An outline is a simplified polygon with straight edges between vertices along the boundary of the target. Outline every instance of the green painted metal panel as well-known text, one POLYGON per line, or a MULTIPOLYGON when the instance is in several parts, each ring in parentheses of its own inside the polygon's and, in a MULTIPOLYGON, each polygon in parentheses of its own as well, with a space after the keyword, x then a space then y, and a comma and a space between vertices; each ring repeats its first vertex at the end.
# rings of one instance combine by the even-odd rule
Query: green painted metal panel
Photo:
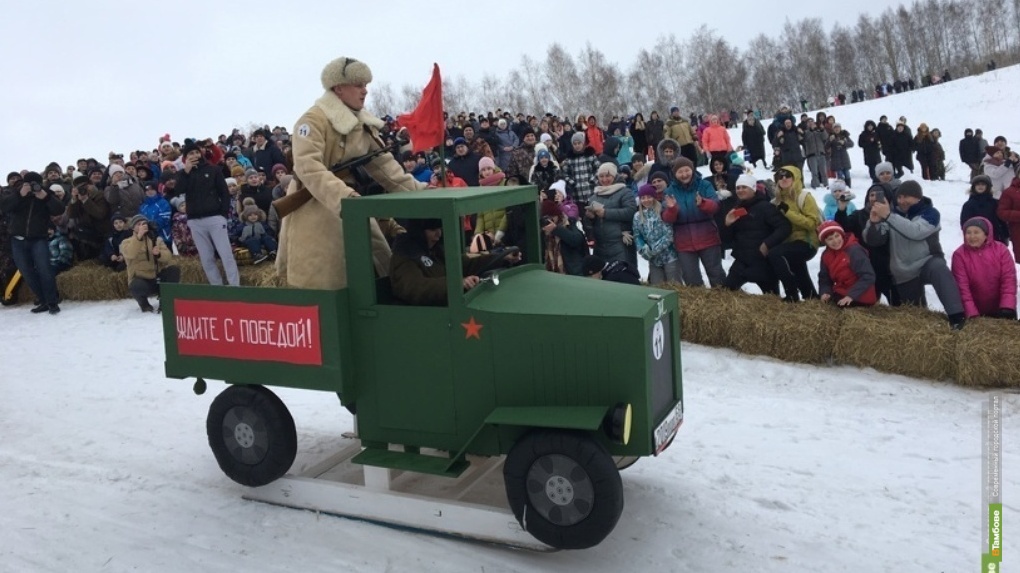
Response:
POLYGON ((350 461, 360 464, 409 471, 454 478, 459 476, 471 465, 466 461, 412 453, 368 448, 357 455, 350 461))
POLYGON ((486 424, 501 425, 510 425, 540 428, 544 427, 586 430, 597 430, 601 425, 610 407, 599 407, 560 406, 556 407, 498 407, 485 420, 486 424))

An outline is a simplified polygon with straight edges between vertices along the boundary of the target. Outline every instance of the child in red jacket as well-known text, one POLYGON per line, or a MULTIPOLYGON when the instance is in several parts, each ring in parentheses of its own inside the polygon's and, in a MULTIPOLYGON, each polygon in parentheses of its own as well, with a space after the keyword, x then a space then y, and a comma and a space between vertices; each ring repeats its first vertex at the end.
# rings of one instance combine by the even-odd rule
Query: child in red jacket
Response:
POLYGON ((871 306, 877 303, 875 284, 876 276, 867 252, 857 241, 853 234, 847 234, 839 224, 834 221, 827 221, 818 227, 818 239, 827 247, 822 255, 819 276, 819 291, 823 302, 833 302, 841 307, 856 306, 871 306))

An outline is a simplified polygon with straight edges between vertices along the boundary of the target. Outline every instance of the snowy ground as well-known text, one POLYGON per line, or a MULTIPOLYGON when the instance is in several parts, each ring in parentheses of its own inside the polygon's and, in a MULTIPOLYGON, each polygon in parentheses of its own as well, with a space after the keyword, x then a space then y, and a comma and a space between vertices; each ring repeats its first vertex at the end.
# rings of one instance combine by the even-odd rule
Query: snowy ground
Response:
MULTIPOLYGON (((242 500, 244 489, 221 474, 206 443, 204 427, 207 406, 223 386, 214 382, 205 396, 191 394, 190 383, 162 377, 163 348, 159 318, 140 314, 132 300, 103 303, 66 303, 58 317, 29 315, 26 306, 0 309, 0 322, 9 339, 0 349, 0 436, 0 572, 181 571, 695 571, 884 571, 951 572, 977 570, 981 551, 981 406, 990 393, 848 368, 816 368, 745 357, 730 351, 683 344, 687 419, 672 447, 658 458, 645 459, 623 473, 626 505, 619 525, 605 542, 589 551, 534 554, 442 539, 242 500)), ((983 127, 989 140, 1001 132, 1018 145, 1020 115, 1008 114, 1010 87, 1020 84, 1020 68, 1011 68, 929 89, 832 111, 856 137, 866 118, 907 116, 912 128, 922 121, 942 129, 947 154, 953 161, 964 126, 983 127)), ((279 392, 296 418, 301 452, 328 452, 352 421, 331 395, 285 390, 279 392)), ((1010 392, 1003 401, 1005 515, 1016 515, 1020 506, 1012 498, 1020 480, 1020 449, 1012 438, 1020 429, 1020 397, 1010 392)), ((946 182, 923 185, 944 215, 943 244, 948 254, 962 242, 957 223, 968 174, 957 168, 946 182)), ((855 192, 868 185, 859 150, 853 150, 855 192)), ((1004 538, 1007 563, 1020 547, 1009 533, 1004 538)))
MULTIPOLYGON (((207 406, 224 385, 213 382, 207 395, 194 396, 189 382, 163 379, 159 317, 140 314, 132 300, 106 303, 68 303, 58 317, 30 315, 24 307, 0 309, 0 322, 19 339, 0 349, 5 399, 0 404, 0 482, 4 487, 0 516, 0 571, 366 571, 708 571, 727 565, 742 571, 965 571, 979 563, 981 529, 981 405, 989 393, 852 369, 795 366, 687 344, 683 346, 687 417, 675 443, 661 457, 643 459, 623 473, 626 503, 621 523, 604 543, 588 551, 531 554, 442 539, 242 500, 245 489, 222 475, 207 446, 204 425, 207 406)), ((299 429, 299 449, 325 453, 352 422, 331 394, 281 390, 299 429)), ((1020 481, 1020 449, 1010 437, 1020 431, 1020 398, 1007 393, 1004 412, 1006 513, 1015 515, 1020 507, 1010 500, 1020 481)), ((1005 536, 1005 556, 1020 549, 1013 536, 1005 536)))

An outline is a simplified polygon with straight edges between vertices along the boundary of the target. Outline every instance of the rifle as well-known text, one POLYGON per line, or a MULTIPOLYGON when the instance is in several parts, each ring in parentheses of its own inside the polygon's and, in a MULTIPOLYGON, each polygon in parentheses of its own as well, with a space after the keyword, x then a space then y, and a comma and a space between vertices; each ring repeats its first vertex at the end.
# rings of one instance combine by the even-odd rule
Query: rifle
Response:
MULTIPOLYGON (((355 189, 360 195, 367 196, 385 193, 385 189, 371 177, 366 168, 367 164, 379 156, 390 153, 396 158, 399 152, 399 148, 407 142, 395 137, 391 145, 385 145, 377 138, 373 136, 374 140, 382 146, 378 149, 362 156, 344 161, 340 161, 330 167, 330 171, 336 176, 355 189), (353 185, 348 181, 353 178, 353 185)), ((302 206, 313 198, 307 187, 303 187, 296 192, 288 194, 272 202, 281 220, 288 215, 302 206)))

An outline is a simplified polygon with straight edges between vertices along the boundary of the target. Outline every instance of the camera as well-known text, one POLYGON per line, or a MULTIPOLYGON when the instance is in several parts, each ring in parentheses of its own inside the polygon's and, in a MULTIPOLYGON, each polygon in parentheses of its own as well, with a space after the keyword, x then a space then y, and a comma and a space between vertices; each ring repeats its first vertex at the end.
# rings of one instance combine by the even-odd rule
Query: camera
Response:
POLYGON ((540 227, 544 227, 543 228, 547 226, 553 222, 551 218, 547 216, 542 216, 540 219, 540 227))

